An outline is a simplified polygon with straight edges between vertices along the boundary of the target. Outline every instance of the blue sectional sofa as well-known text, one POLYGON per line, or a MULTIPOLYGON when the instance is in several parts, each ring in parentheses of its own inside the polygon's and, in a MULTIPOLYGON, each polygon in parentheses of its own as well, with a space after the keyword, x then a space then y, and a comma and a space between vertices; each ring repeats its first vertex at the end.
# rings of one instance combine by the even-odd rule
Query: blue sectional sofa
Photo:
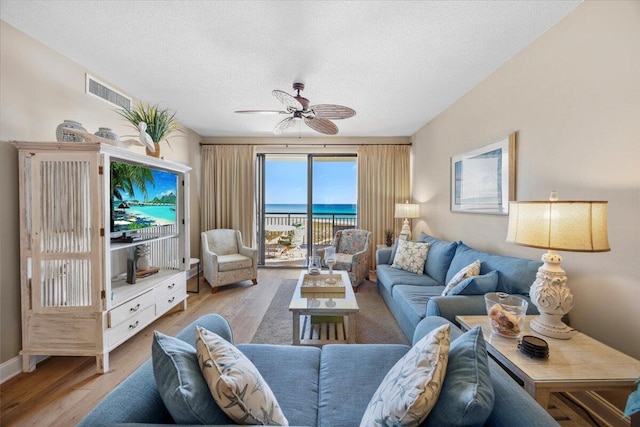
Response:
MULTIPOLYGON (((524 259, 488 253, 473 249, 462 242, 445 242, 422 232, 417 240, 430 244, 424 270, 422 275, 391 267, 395 248, 382 248, 377 250, 376 255, 377 266, 376 270, 378 291, 393 314, 407 338, 411 341, 417 324, 426 316, 441 316, 455 323, 455 315, 486 315, 486 309, 483 295, 461 295, 441 296, 445 286, 458 271, 477 260, 481 261, 481 276, 494 270, 498 272, 498 279, 496 291, 516 295, 530 302, 528 294, 538 269, 543 263, 524 259)), ((531 302, 528 306, 527 314, 539 314, 536 308, 531 302)))
MULTIPOLYGON (((388 371, 409 349, 407 345, 380 344, 327 345, 322 348, 257 344, 239 344, 238 348, 253 362, 272 390, 290 424, 294 426, 312 426, 337 427, 358 426, 371 397, 388 371)), ((148 360, 108 395, 80 422, 79 427, 94 427, 118 425, 158 425, 174 423, 157 389, 152 366, 152 360, 148 360)), ((494 403, 485 426, 551 426, 558 425, 550 415, 492 360, 488 360, 490 380, 495 396, 494 403)), ((194 346, 196 324, 232 341, 232 333, 225 319, 218 315, 210 314, 200 318, 176 336, 194 346)), ((421 321, 412 340, 416 342, 432 330, 448 322, 443 318, 431 317, 421 321)), ((452 345, 462 332, 451 325, 452 345)), ((217 426, 234 424, 223 416, 217 426)), ((450 417, 461 416, 462 410, 450 417)), ((430 425, 429 418, 421 425, 430 425)))

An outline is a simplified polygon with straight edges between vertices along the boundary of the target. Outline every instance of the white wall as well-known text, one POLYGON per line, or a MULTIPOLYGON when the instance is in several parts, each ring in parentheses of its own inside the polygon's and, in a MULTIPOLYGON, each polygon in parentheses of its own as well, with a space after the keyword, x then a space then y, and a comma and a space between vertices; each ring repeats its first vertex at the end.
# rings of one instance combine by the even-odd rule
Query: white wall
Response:
POLYGON ((604 253, 562 253, 570 287, 575 297, 575 307, 570 314, 572 326, 640 360, 640 121, 640 2, 610 1, 606 2, 586 2, 445 111, 412 136, 415 167, 413 174, 413 197, 422 204, 422 219, 414 222, 414 228, 450 240, 461 239, 474 248, 538 260, 544 251, 505 243, 507 217, 450 212, 450 156, 480 147, 513 130, 518 131, 517 152, 517 200, 547 200, 551 190, 557 190, 561 200, 609 200, 609 240, 612 251, 604 253))
MULTIPOLYGON (((14 140, 29 141, 55 141, 56 126, 65 119, 71 119, 81 122, 88 131, 95 132, 100 127, 109 127, 122 136, 136 133, 114 111, 117 107, 84 93, 85 71, 113 86, 117 87, 76 63, 27 36, 5 22, 0 20, 0 198, 0 235, 2 239, 0 246, 0 323, 0 364, 17 356, 21 346, 19 260, 18 178, 17 151, 8 141, 14 140)), ((187 128, 182 135, 171 139, 171 149, 164 142, 161 146, 161 156, 190 164, 194 168, 191 178, 191 251, 193 256, 199 256, 199 167, 200 161, 199 146, 200 136, 187 128)), ((145 152, 143 147, 133 147, 134 151, 145 152)))

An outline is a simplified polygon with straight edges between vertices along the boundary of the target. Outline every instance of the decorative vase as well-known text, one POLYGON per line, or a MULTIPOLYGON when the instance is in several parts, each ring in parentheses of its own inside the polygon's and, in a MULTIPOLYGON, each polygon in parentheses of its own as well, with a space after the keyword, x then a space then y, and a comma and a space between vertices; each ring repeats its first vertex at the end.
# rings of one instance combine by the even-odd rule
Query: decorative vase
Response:
POLYGON ((85 139, 81 136, 67 131, 63 128, 69 128, 78 130, 86 133, 86 129, 78 122, 71 120, 65 119, 63 123, 59 124, 56 129, 56 138, 58 142, 85 142, 85 139))
POLYGON ((146 154, 153 157, 160 158, 160 146, 159 142, 154 142, 155 152, 151 152, 147 147, 146 150, 146 154))
POLYGON ((150 249, 148 245, 137 245, 136 248, 136 254, 137 258, 136 263, 137 270, 141 271, 142 270, 148 270, 151 266, 151 262, 149 257, 150 249))
POLYGON ((104 127, 100 127, 98 131, 94 133, 96 134, 95 135, 103 138, 115 141, 116 145, 120 147, 121 145, 121 141, 119 136, 109 128, 104 127))
POLYGON ((392 243, 393 243, 391 238, 387 238, 385 244, 386 242, 386 246, 389 247, 393 246, 392 245, 392 243))

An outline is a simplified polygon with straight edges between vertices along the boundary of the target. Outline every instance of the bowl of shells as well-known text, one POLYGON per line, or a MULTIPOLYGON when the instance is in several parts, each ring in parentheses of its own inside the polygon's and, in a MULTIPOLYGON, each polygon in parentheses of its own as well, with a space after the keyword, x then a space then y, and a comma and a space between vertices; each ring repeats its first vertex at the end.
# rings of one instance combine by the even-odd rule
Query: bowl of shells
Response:
POLYGON ((512 295, 500 292, 494 292, 485 294, 485 301, 491 329, 493 333, 504 337, 513 338, 518 338, 522 330, 527 311, 528 303, 525 299, 512 295))

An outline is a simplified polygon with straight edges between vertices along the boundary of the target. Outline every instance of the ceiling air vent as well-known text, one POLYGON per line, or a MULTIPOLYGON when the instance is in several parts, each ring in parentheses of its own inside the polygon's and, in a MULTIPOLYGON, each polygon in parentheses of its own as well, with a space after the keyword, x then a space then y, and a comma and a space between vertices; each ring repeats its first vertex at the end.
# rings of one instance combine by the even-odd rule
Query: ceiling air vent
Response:
POLYGON ((130 109, 132 101, 131 98, 115 90, 86 73, 86 93, 97 97, 109 103, 126 109, 130 109))

